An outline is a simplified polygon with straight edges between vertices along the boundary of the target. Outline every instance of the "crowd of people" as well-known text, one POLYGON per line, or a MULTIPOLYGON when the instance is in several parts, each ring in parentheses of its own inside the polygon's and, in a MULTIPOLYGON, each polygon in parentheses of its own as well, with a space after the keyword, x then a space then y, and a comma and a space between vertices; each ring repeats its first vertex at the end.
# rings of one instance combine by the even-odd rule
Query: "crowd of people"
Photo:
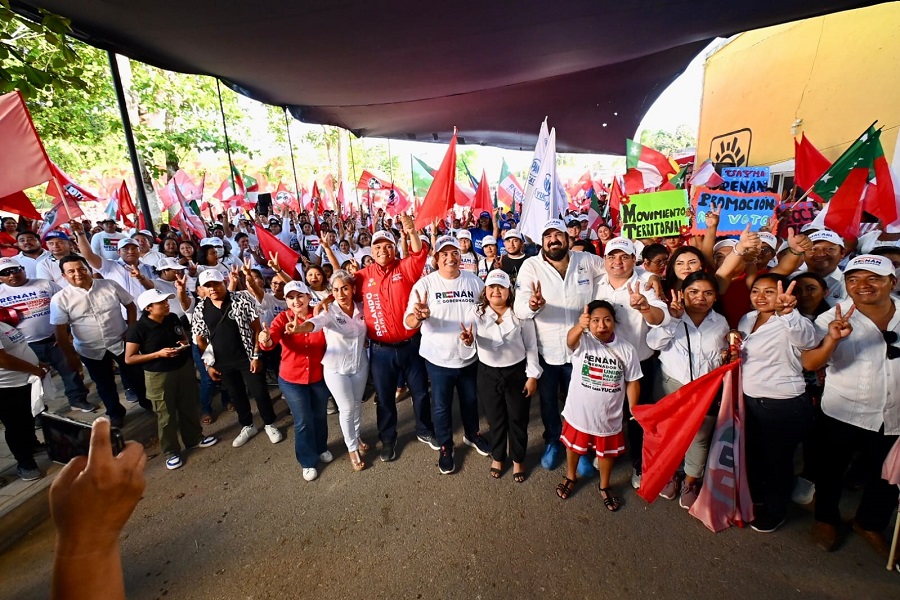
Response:
MULTIPOLYGON (((565 501, 579 482, 599 471, 598 491, 604 508, 613 513, 624 505, 610 478, 615 458, 628 453, 633 488, 641 487, 643 430, 630 414, 635 405, 653 403, 730 361, 741 360, 749 486, 755 507, 753 530, 772 533, 788 518, 790 502, 815 503, 814 543, 828 552, 837 548, 842 520, 838 507, 845 487, 863 489, 852 527, 880 552, 888 552, 884 532, 898 503, 898 490, 881 477, 881 465, 900 434, 900 286, 900 237, 877 231, 857 239, 844 239, 829 230, 744 231, 738 236, 717 236, 718 211, 705 214, 706 235, 634 240, 616 236, 612 224, 589 228, 587 215, 576 211, 545 223, 537 240, 524 237, 511 210, 449 218, 419 230, 411 217, 294 214, 287 211, 273 216, 221 215, 202 240, 163 225, 157 235, 145 230, 127 232, 112 219, 95 226, 78 220, 40 239, 24 219, 2 230, 15 244, 4 244, 0 266, 0 378, 7 397, 0 414, 22 480, 42 477, 34 456, 43 447, 34 435, 29 378, 58 372, 71 410, 94 413, 82 372, 86 369, 113 427, 123 427, 126 415, 114 378, 120 377, 126 400, 155 413, 167 469, 182 468, 190 450, 218 443, 203 428, 233 411, 241 427, 231 446, 241 448, 259 432, 251 398, 270 443, 282 442, 269 386, 277 385, 292 414, 295 455, 305 481, 313 481, 334 457, 328 446, 328 414, 336 413, 351 469, 364 470, 374 454, 385 463, 398 458, 398 401, 411 396, 415 438, 435 451, 440 474, 457 471, 457 441, 490 459, 486 474, 521 484, 528 479, 528 427, 532 400, 537 394, 542 430, 541 467, 550 471, 566 464, 555 495, 565 501), (264 228, 300 257, 291 273, 276 254, 264 255, 257 232, 264 228), (364 440, 362 403, 374 391, 378 440, 364 440), (462 422, 462 439, 454 439, 454 399, 462 422), (796 455, 802 455, 802 472, 795 473, 796 455)), ((661 497, 689 509, 700 493, 718 407, 715 401, 661 497)))

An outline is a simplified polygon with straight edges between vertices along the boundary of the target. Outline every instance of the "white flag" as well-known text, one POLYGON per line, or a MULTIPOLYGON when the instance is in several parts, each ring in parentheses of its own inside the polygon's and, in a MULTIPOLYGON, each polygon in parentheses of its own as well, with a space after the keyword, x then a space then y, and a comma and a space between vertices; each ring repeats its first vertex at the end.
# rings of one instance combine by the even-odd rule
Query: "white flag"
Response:
POLYGON ((540 130, 527 180, 525 185, 524 194, 527 198, 531 187, 532 188, 540 170, 541 163, 545 152, 548 145, 550 136, 546 116, 540 128, 540 130))
MULTIPOLYGON (((556 208, 556 189, 557 185, 556 168, 555 127, 549 134, 547 146, 539 162, 539 171, 535 176, 532 184, 526 188, 519 228, 521 233, 529 237, 534 242, 540 245, 543 228, 547 221, 558 216, 555 212, 556 208)), ((528 181, 532 180, 531 173, 528 181)))

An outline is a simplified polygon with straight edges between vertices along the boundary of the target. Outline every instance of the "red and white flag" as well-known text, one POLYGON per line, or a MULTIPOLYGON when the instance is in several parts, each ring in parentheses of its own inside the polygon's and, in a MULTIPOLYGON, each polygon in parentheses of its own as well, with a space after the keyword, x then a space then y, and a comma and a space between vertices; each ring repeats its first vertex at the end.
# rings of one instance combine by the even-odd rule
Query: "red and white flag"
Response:
POLYGON ((56 181, 58 181, 63 190, 67 199, 72 202, 98 201, 97 195, 88 191, 74 182, 71 177, 61 170, 58 166, 51 162, 50 164, 52 176, 56 179, 51 179, 47 188, 47 194, 57 199, 62 196, 57 187, 56 181))
POLYGON ((208 236, 208 232, 202 219, 194 210, 191 204, 182 193, 178 184, 173 178, 166 187, 170 189, 170 193, 176 197, 178 209, 173 220, 178 221, 194 235, 200 240, 208 236))
POLYGON ((52 175, 49 159, 35 128, 21 94, 17 91, 0 96, 0 138, 4 149, 0 154, 0 198, 5 197, 45 182, 51 179, 52 175))
POLYGON ((689 186, 704 186, 709 188, 713 188, 721 185, 724 181, 715 170, 715 167, 710 159, 706 159, 702 164, 695 168, 689 182, 689 186))
POLYGON ((626 194, 636 193, 645 190, 660 187, 667 179, 667 175, 674 174, 677 170, 666 156, 654 149, 628 139, 626 143, 626 161, 627 171, 624 177, 626 194))
POLYGON ((296 212, 300 212, 300 207, 295 194, 291 192, 283 182, 279 181, 275 194, 274 199, 275 204, 280 207, 285 207, 296 212))
POLYGON ((44 222, 39 230, 39 235, 42 241, 49 232, 61 228, 71 220, 85 215, 77 202, 66 196, 65 199, 57 198, 56 202, 50 210, 45 213, 44 218, 44 222))

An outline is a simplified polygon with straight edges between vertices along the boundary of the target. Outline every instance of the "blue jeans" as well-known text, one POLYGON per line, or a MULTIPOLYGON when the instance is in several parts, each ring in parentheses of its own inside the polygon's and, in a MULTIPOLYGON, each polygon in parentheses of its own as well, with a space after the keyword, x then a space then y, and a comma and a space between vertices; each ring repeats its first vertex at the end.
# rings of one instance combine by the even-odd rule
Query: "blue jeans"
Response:
POLYGON ((560 389, 567 394, 572 372, 571 362, 561 365, 550 365, 544 360, 543 356, 539 356, 540 365, 543 370, 543 374, 538 380, 538 391, 540 399, 540 408, 542 421, 544 428, 543 438, 546 444, 559 443, 562 430, 562 422, 558 399, 560 389))
POLYGON ((474 439, 479 430, 479 422, 477 406, 477 379, 478 365, 477 361, 463 368, 446 368, 425 361, 427 372, 431 382, 432 398, 432 409, 435 437, 438 445, 453 447, 452 403, 455 388, 458 396, 465 435, 470 439, 474 439))
POLYGON ((294 421, 295 441, 295 456, 303 468, 315 468, 319 459, 319 455, 327 450, 328 429, 326 407, 329 394, 326 384, 322 381, 310 384, 302 384, 290 383, 279 377, 279 385, 285 400, 289 407, 294 421))
POLYGON ((377 396, 377 404, 376 408, 379 439, 383 442, 394 442, 397 437, 397 425, 396 388, 401 374, 404 376, 412 397, 415 419, 416 435, 431 435, 433 429, 431 409, 431 402, 428 391, 428 383, 424 358, 419 355, 420 335, 416 334, 409 342, 398 347, 386 346, 373 342, 371 346, 370 369, 377 396))
MULTIPOLYGON (((201 414, 213 414, 212 402, 215 392, 217 384, 213 381, 209 375, 206 367, 202 360, 200 351, 196 344, 192 344, 192 350, 194 363, 200 375, 200 382, 199 387, 201 414)), ((221 390, 220 398, 223 408, 231 402, 228 394, 224 387, 221 390)))
POLYGON ((30 342, 29 346, 34 352, 40 362, 50 364, 59 374, 63 382, 66 396, 70 405, 75 402, 85 402, 88 395, 88 390, 84 384, 83 378, 77 371, 73 371, 69 368, 64 355, 62 351, 56 343, 54 338, 37 342, 30 342))

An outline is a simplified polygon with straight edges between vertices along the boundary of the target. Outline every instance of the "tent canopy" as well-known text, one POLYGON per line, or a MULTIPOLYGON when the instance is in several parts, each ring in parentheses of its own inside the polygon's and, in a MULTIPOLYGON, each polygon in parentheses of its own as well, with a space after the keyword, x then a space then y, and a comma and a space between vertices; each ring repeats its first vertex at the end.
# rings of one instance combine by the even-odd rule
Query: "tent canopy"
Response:
POLYGON ((448 142, 454 125, 459 128, 460 143, 488 144, 513 149, 533 149, 540 123, 546 115, 556 130, 559 151, 621 153, 651 104, 713 38, 770 25, 878 3, 834 0, 764 0, 728 4, 710 0, 679 1, 521 0, 514 2, 459 0, 451 2, 336 0, 13 0, 14 9, 34 16, 39 6, 71 19, 76 36, 88 43, 169 70, 215 76, 239 92, 263 102, 286 107, 300 121, 342 126, 358 135, 448 142))

